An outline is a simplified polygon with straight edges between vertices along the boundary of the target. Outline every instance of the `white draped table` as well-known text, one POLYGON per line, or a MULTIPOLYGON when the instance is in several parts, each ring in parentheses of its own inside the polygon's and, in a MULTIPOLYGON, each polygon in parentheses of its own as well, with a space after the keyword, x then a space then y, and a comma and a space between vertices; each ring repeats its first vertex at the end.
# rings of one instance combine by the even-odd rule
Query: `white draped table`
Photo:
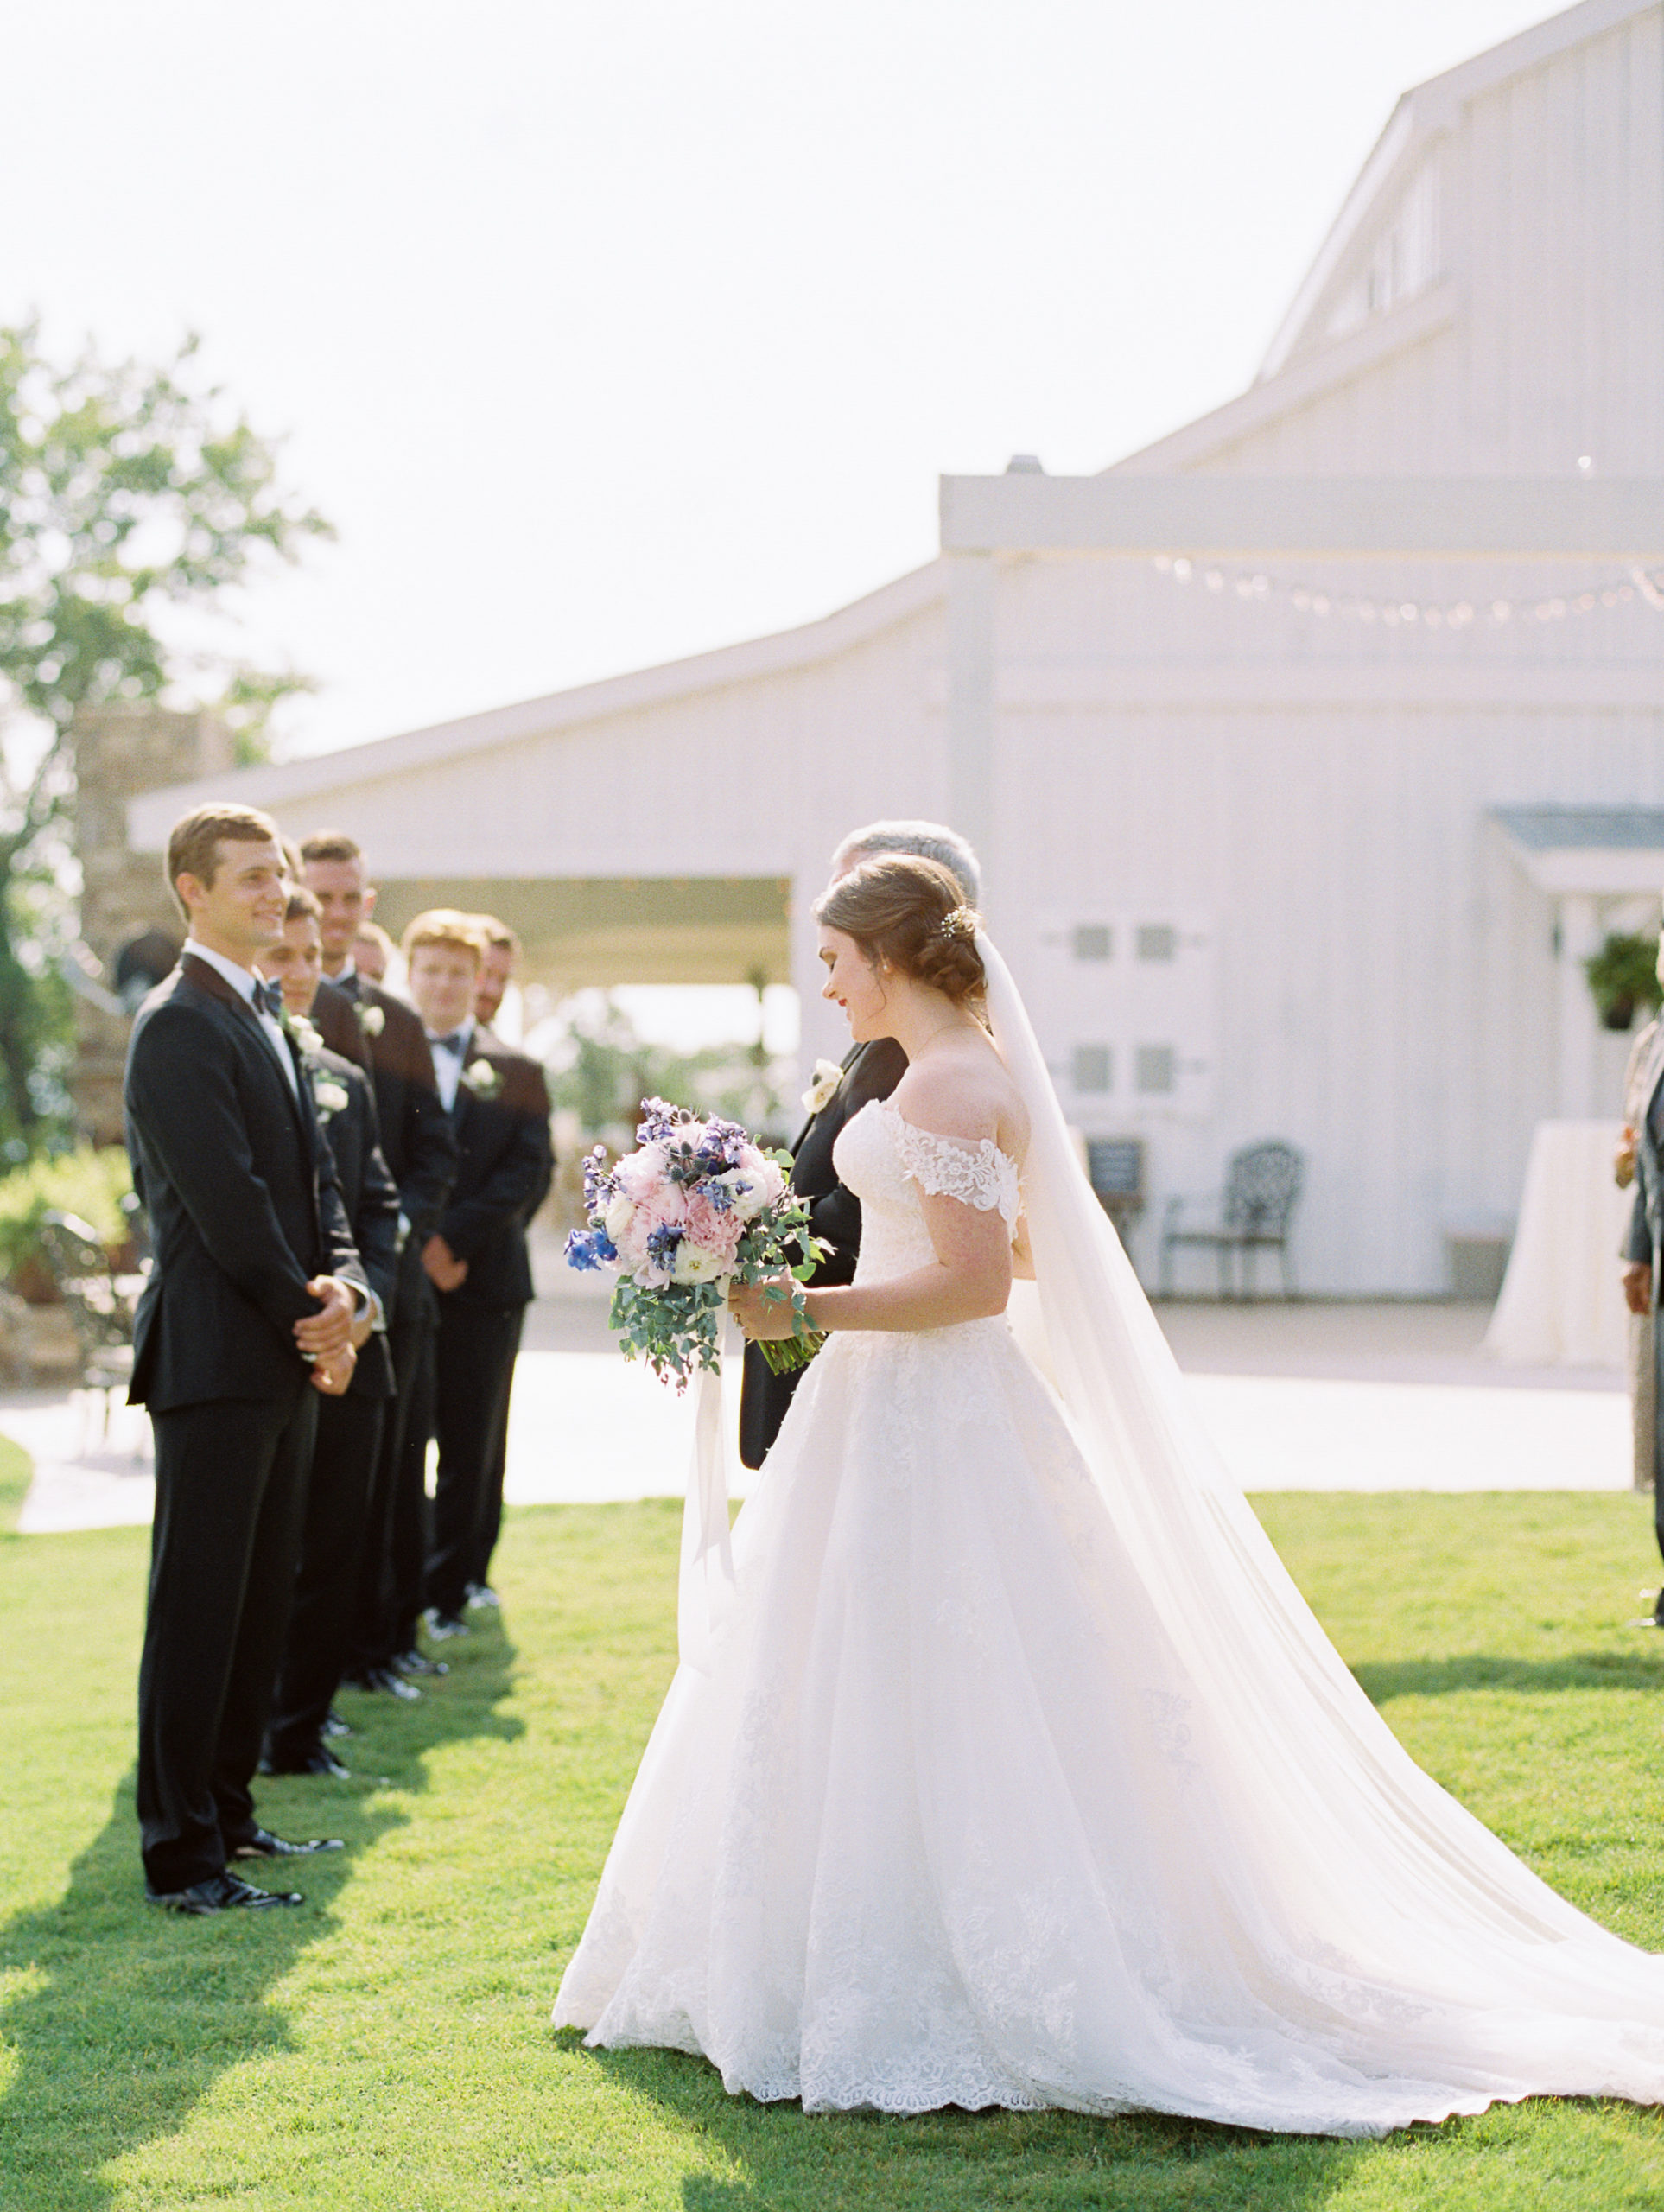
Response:
POLYGON ((1555 1121, 1538 1123, 1529 1154, 1515 1237, 1500 1296, 1484 1341, 1486 1351, 1506 1363, 1622 1369, 1625 1362, 1627 1321, 1621 1283, 1621 1253, 1635 1194, 1615 1185, 1611 1161, 1622 1125, 1616 1121, 1555 1121))

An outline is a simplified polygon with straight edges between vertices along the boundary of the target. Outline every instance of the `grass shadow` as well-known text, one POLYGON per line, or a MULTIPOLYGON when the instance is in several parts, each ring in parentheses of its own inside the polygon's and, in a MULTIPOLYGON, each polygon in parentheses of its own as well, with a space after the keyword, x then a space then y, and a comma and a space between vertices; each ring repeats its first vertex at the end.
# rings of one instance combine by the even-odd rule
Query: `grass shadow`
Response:
POLYGON ((1659 1691, 1664 1685, 1664 1644, 1662 1637, 1659 1651, 1590 1651, 1536 1660, 1515 1656, 1479 1653, 1353 1664, 1350 1672, 1376 1706, 1400 1695, 1433 1696, 1478 1690, 1509 1690, 1530 1694, 1592 1690, 1659 1691))
POLYGON ((514 1648, 496 1622, 445 1683, 415 1706, 380 1698, 352 1742, 359 1754, 353 1783, 296 1778, 257 1782, 259 1815, 281 1834, 341 1836, 346 1850, 300 1863, 292 1875, 259 1863, 245 1870, 261 1886, 297 1886, 307 1896, 302 1908, 187 1919, 144 1904, 131 1772, 116 1787, 108 1821, 75 1860, 63 1896, 0 1927, 0 2046, 10 2073, 0 2104, 0 2202, 38 2212, 92 2212, 111 2202, 111 2162, 178 2129, 225 2070, 289 2048, 288 2024, 270 1995, 304 1949, 332 1930, 337 1901, 353 1877, 355 1859, 410 1817, 380 1785, 410 1793, 427 1787, 425 1754, 462 1738, 518 1736, 521 1724, 494 1709, 511 1684, 514 1648))
MULTIPOLYGON (((664 2050, 622 2050, 585 2053, 615 2087, 655 2101, 744 2171, 739 2179, 689 2174, 681 2190, 686 2212, 826 2212, 826 2207, 860 2204, 865 2212, 982 2212, 985 2207, 1113 2207, 1149 2212, 1204 2206, 1213 2212, 1297 2212, 1324 2203, 1371 2145, 1308 2137, 1281 2137, 1150 2113, 1102 2118, 1061 2111, 968 2113, 956 2108, 905 2117, 866 2113, 805 2114, 797 2103, 765 2105, 726 2093, 715 2069, 704 2060, 664 2050)), ((581 2033, 567 2030, 559 2039, 570 2049, 581 2048, 581 2033)))

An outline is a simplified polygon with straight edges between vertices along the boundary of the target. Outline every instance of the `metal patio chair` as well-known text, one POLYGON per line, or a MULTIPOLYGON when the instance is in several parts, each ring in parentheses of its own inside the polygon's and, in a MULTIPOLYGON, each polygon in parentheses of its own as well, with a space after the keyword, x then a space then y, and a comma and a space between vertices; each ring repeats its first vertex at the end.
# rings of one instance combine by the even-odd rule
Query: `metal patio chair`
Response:
POLYGON ((1224 1191, 1214 1200, 1201 1200, 1176 1196, 1167 1201, 1161 1244, 1160 1281, 1162 1295, 1172 1294, 1172 1255, 1181 1245, 1213 1249, 1217 1258, 1221 1299, 1254 1295, 1254 1255, 1262 1249, 1277 1251, 1284 1298, 1298 1297, 1288 1249, 1292 1217, 1304 1181, 1304 1157, 1295 1147, 1279 1141, 1267 1141, 1236 1151, 1228 1162, 1224 1191), (1206 1206, 1212 1210, 1204 1220, 1191 1221, 1186 1215, 1206 1206), (1241 1294, 1232 1281, 1240 1259, 1241 1294))

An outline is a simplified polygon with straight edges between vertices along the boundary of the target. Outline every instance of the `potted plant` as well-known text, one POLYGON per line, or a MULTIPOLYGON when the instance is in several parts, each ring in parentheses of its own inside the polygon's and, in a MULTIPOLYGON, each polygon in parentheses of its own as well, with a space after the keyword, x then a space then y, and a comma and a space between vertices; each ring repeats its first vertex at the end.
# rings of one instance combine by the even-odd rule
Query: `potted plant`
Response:
POLYGON ((1627 1031, 1633 1024, 1638 1006, 1656 1014, 1664 1001, 1664 989, 1658 978, 1659 939, 1655 935, 1608 933, 1600 950, 1584 961, 1585 973, 1604 1027, 1613 1031, 1627 1031))

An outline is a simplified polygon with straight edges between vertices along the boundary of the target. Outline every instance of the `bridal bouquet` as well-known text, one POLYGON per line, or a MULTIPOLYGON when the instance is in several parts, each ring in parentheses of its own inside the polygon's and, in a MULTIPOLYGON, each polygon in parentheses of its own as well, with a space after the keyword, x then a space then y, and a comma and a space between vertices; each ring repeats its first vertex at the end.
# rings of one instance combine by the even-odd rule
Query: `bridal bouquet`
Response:
MULTIPOLYGON (((680 1390, 695 1369, 718 1370, 721 1323, 729 1283, 790 1275, 801 1284, 827 1249, 810 1234, 806 1205, 787 1183, 788 1154, 765 1154, 740 1125, 649 1099, 637 1134, 639 1147, 607 1171, 604 1147, 597 1147, 583 1163, 588 1228, 568 1236, 565 1249, 568 1264, 581 1270, 607 1267, 619 1273, 610 1317, 626 1357, 643 1357, 661 1379, 673 1379, 680 1390)), ((795 1290, 796 1334, 761 1344, 772 1371, 784 1373, 808 1363, 824 1339, 808 1322, 801 1290, 795 1290)))

